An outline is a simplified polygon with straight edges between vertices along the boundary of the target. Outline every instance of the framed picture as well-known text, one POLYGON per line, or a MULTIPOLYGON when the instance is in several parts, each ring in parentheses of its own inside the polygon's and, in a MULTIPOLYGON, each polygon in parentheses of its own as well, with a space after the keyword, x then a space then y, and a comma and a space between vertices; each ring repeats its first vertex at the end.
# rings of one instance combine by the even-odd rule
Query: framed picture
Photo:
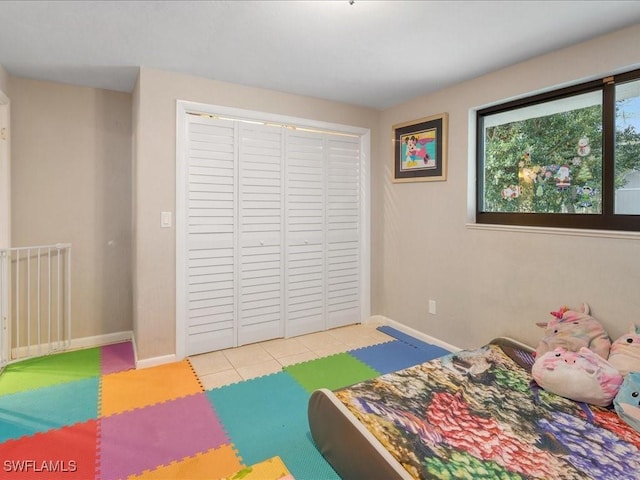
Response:
POLYGON ((442 181, 446 180, 447 166, 447 139, 448 117, 447 112, 436 115, 392 126, 393 131, 394 169, 393 182, 442 181))

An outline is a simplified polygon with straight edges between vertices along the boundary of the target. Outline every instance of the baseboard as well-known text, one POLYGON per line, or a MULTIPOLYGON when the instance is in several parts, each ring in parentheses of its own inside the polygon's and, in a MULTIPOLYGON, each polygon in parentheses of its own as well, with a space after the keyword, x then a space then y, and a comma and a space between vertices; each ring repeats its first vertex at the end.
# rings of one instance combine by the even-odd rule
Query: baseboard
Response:
POLYGON ((390 326, 402 332, 412 336, 427 343, 439 346, 451 352, 457 352, 463 349, 459 347, 455 346, 407 326, 389 318, 381 315, 374 315, 363 323, 376 323, 390 326))
POLYGON ((153 357, 142 359, 138 359, 138 351, 135 336, 133 333, 132 337, 132 341, 134 354, 134 358, 135 364, 137 369, 141 369, 148 368, 178 361, 179 360, 176 354, 172 354, 153 357))
POLYGON ((178 361, 176 354, 167 355, 142 359, 136 359, 136 368, 139 369, 147 368, 161 365, 171 363, 178 361))
POLYGON ((135 335, 135 333, 132 333, 132 338, 131 338, 133 350, 134 358, 134 363, 137 367, 138 362, 137 347, 135 335))
MULTIPOLYGON (((34 352, 46 352, 41 354, 43 355, 50 353, 59 353, 65 351, 97 347, 132 340, 132 331, 123 331, 107 334, 85 337, 71 339, 69 345, 58 349, 51 347, 46 344, 32 345, 29 347, 20 347, 12 349, 12 358, 20 360, 30 356, 34 356, 34 352)), ((39 356, 40 354, 35 354, 35 356, 39 356)))
POLYGON ((72 339, 70 347, 72 349, 87 348, 101 346, 132 340, 132 331, 122 331, 113 333, 76 339, 72 339))

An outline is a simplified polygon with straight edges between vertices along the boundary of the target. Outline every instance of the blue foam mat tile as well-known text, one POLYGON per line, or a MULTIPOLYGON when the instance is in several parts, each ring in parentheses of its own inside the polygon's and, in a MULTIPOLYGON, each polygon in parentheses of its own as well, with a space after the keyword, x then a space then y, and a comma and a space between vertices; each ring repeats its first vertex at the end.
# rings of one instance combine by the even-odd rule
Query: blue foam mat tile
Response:
POLYGON ((206 392, 224 428, 245 464, 251 465, 277 455, 281 458, 295 478, 338 480, 338 476, 315 447, 310 438, 307 415, 307 407, 309 395, 287 371, 274 374, 221 387, 206 392))
POLYGON ((441 353, 432 349, 421 349, 400 341, 396 340, 351 351, 348 353, 355 357, 372 368, 384 374, 404 369, 429 361, 442 355, 441 353))
POLYGON ((450 354, 451 352, 443 348, 420 340, 391 327, 387 326, 381 326, 376 329, 403 342, 413 346, 421 350, 429 351, 433 356, 435 358, 445 355, 450 354))
POLYGON ((2 396, 0 400, 0 443, 8 440, 51 430, 97 418, 99 380, 97 376, 75 381, 2 396))

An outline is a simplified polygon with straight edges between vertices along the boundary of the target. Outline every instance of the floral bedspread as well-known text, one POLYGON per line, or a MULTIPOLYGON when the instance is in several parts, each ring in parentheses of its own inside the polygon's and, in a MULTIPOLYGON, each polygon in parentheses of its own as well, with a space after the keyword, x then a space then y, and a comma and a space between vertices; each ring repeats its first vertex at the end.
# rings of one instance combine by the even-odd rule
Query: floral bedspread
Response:
POLYGON ((640 479, 640 435, 619 419, 614 410, 578 403, 537 388, 530 375, 531 355, 514 348, 489 345, 476 350, 458 352, 429 362, 333 392, 414 477, 428 479, 598 479, 640 479))

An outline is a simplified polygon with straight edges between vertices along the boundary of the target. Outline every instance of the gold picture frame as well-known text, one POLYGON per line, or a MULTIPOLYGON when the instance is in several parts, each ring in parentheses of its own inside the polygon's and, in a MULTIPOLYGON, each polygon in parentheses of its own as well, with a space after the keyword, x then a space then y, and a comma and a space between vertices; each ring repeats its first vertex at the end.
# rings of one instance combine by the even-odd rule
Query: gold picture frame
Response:
POLYGON ((446 112, 399 124, 393 125, 392 129, 393 137, 393 182, 445 181, 447 177, 447 152, 448 116, 446 112))

